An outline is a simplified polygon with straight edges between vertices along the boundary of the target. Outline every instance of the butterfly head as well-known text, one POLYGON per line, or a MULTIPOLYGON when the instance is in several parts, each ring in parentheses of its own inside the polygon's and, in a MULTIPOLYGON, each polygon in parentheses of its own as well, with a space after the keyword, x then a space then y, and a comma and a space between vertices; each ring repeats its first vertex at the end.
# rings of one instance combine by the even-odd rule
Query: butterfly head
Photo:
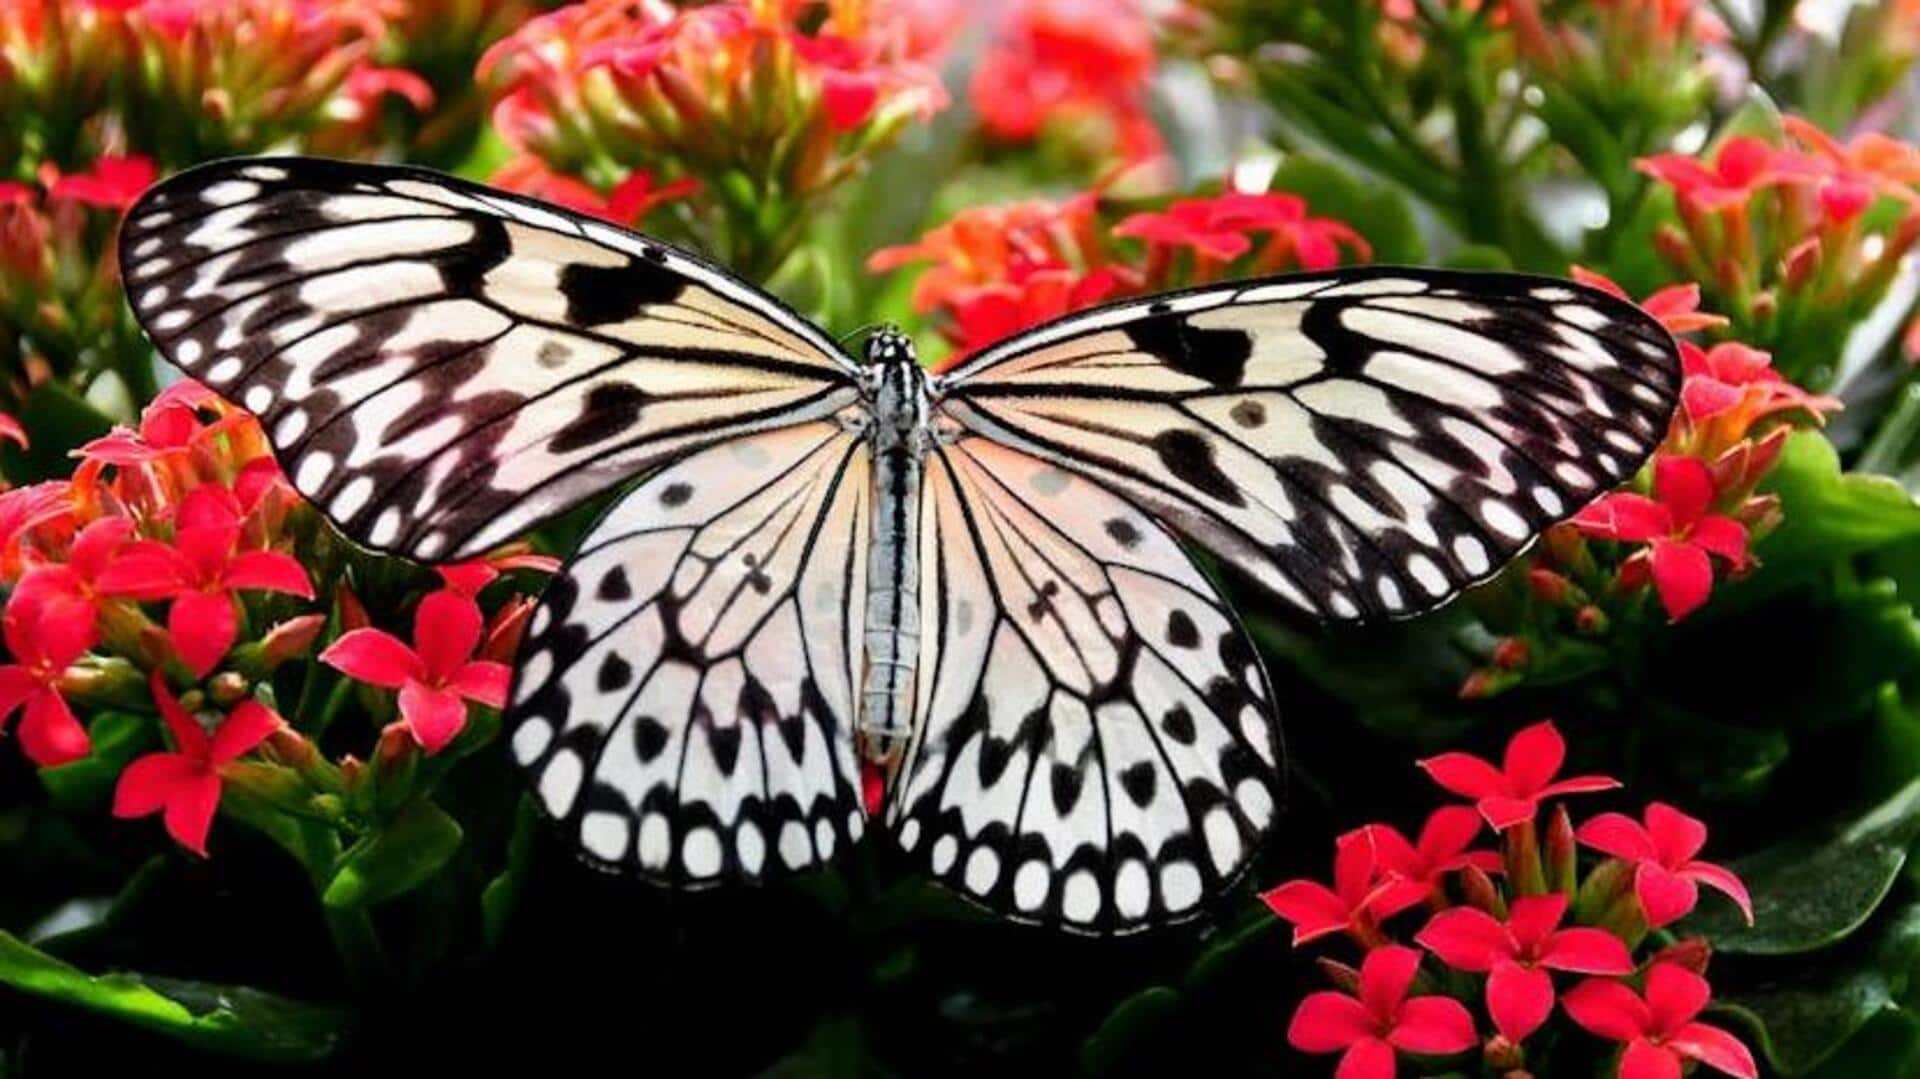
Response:
POLYGON ((912 338, 900 331, 896 325, 884 324, 877 329, 867 338, 865 353, 866 361, 869 367, 876 368, 901 362, 917 364, 912 338))

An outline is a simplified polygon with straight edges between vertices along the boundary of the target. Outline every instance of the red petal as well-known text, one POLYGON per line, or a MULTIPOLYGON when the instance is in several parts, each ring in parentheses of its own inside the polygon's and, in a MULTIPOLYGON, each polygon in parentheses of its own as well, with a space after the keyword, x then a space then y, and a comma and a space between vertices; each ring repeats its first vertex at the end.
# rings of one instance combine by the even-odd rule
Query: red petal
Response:
POLYGON ((1734 1036, 1726 1031, 1706 1024, 1687 1023, 1669 1036, 1666 1044, 1681 1055, 1700 1061, 1727 1074, 1744 1079, 1757 1079, 1757 1066, 1748 1048, 1734 1036))
POLYGON ((359 681, 382 688, 398 689, 409 680, 424 675, 424 667, 413 650, 390 634, 377 629, 364 628, 348 631, 321 653, 319 660, 359 681))
POLYGON ((29 760, 39 767, 52 767, 83 758, 89 754, 91 747, 87 732, 78 722, 67 703, 57 690, 48 686, 27 700, 18 733, 23 751, 29 760))
POLYGON ((1446 997, 1426 996, 1408 1000, 1401 1007, 1396 1024, 1388 1036, 1390 1043, 1399 1048, 1416 1053, 1435 1055, 1447 1055, 1465 1051, 1478 1041, 1471 1016, 1460 1002, 1446 997))
POLYGON ((1321 883, 1305 880, 1296 880, 1284 883, 1262 894, 1261 898, 1275 914, 1294 925, 1293 943, 1297 946, 1322 936, 1346 929, 1352 913, 1346 902, 1321 883))
POLYGON ((1710 419, 1731 409, 1739 403, 1743 395, 1738 389, 1710 376, 1696 376, 1686 379, 1682 388, 1682 402, 1688 417, 1696 423, 1710 419))
POLYGON ((1516 825, 1532 821, 1536 816, 1538 805, 1536 799, 1495 796, 1480 800, 1476 807, 1495 831, 1502 832, 1516 825))
POLYGON ((1704 823, 1665 803, 1655 801, 1645 809, 1646 832, 1651 838, 1658 862, 1671 868, 1676 868, 1694 858, 1704 846, 1707 838, 1707 829, 1704 823))
POLYGON ((1736 569, 1745 567, 1748 560, 1748 534, 1745 527, 1731 518, 1710 513, 1695 524, 1689 536, 1692 543, 1727 560, 1736 569))
POLYGON ((1396 1072, 1395 1055, 1392 1047, 1386 1042, 1376 1037, 1371 1037, 1355 1043, 1345 1052, 1335 1070, 1334 1079, 1394 1079, 1396 1072))
POLYGON ((1565 1011, 1582 1028, 1601 1038, 1624 1042, 1633 1040, 1652 1030, 1651 1012, 1645 1002, 1623 983, 1604 978, 1589 978, 1570 989, 1560 998, 1565 1011))
POLYGON ((1641 542, 1671 533, 1674 524, 1671 512, 1665 507, 1642 495, 1631 492, 1613 492, 1588 505, 1571 518, 1571 523, 1581 531, 1604 538, 1629 542, 1641 542))
POLYGON ((199 721, 184 709, 169 688, 161 671, 157 669, 149 673, 149 689, 173 738, 177 751, 190 759, 198 761, 207 759, 210 745, 199 721))
POLYGON ((1438 866, 1458 857, 1479 834, 1483 825, 1481 816, 1475 810, 1462 806, 1448 806, 1436 810, 1428 817, 1421 830, 1418 847, 1419 853, 1430 865, 1438 866))
POLYGON ((1560 771, 1565 759, 1565 742, 1551 721, 1542 721, 1519 731, 1509 742, 1503 758, 1503 770, 1514 794, 1532 794, 1538 792, 1560 771))
POLYGON ((1636 870, 1635 889, 1649 927, 1657 928, 1670 924, 1691 911, 1698 902, 1697 887, 1693 882, 1666 869, 1654 861, 1640 862, 1636 870))
POLYGON ((168 617, 169 636, 180 659, 196 678, 203 678, 217 665, 234 643, 238 633, 238 620, 233 597, 225 592, 194 592, 183 592, 174 599, 168 617))
POLYGON ((1384 920, 1421 903, 1432 895, 1432 885, 1423 879, 1416 879, 1394 876, 1381 882, 1372 889, 1358 906, 1363 907, 1377 918, 1384 920))
POLYGON ((315 594, 307 571, 296 559, 283 553, 267 551, 241 553, 228 563, 222 582, 226 588, 268 591, 295 595, 311 601, 315 594))
POLYGON ((1633 1039, 1622 1054, 1618 1074, 1619 1079, 1682 1079, 1682 1063, 1680 1057, 1670 1049, 1655 1045, 1644 1039, 1633 1039))
POLYGON ((467 706, 461 698, 450 691, 432 688, 418 681, 409 680, 400 690, 398 701, 400 711, 417 741, 428 755, 436 754, 461 731, 467 719, 467 706))
POLYGON ((43 682, 32 672, 17 664, 0 666, 0 729, 4 728, 6 720, 14 710, 20 707, 43 689, 43 682))
POLYGON ((281 717, 259 701, 250 699, 239 704, 224 720, 214 734, 211 742, 210 759, 217 766, 233 761, 246 754, 284 725, 281 717))
POLYGON ((1510 792, 1506 777, 1485 760, 1473 755, 1459 752, 1449 752, 1417 762, 1434 781, 1449 792, 1465 798, 1478 799, 1510 792))
POLYGON ((203 770, 197 761, 176 753, 153 753, 141 757, 129 764, 121 773, 116 785, 112 814, 123 819, 144 816, 161 810, 176 791, 192 776, 201 774, 203 770))
POLYGON ((483 618, 474 598, 449 589, 441 589, 422 599, 415 613, 414 644, 428 681, 444 681, 469 659, 478 643, 483 629, 483 618))
POLYGON ((1632 972, 1635 966, 1626 944, 1619 938, 1603 930, 1594 928, 1570 928, 1554 933, 1537 953, 1537 962, 1542 966, 1557 970, 1577 973, 1623 975, 1632 972))
POLYGON ((1557 892, 1545 895, 1517 897, 1512 901, 1506 927, 1515 942, 1523 952, 1530 952, 1538 945, 1547 940, 1564 916, 1567 906, 1567 896, 1557 892))
POLYGON ((1584 845, 1611 856, 1634 862, 1658 858, 1657 849, 1651 836, 1640 823, 1625 815, 1614 811, 1597 815, 1580 826, 1576 833, 1577 840, 1584 845))
POLYGON ((1701 548, 1685 543, 1655 541, 1652 550, 1652 575, 1662 603, 1672 621, 1677 622, 1705 603, 1712 590, 1713 574, 1707 553, 1701 548))
POLYGON ((1459 970, 1475 973, 1488 972, 1499 960, 1515 956, 1514 943, 1505 926, 1483 911, 1470 907, 1453 907, 1436 914, 1414 939, 1449 966, 1459 970))
POLYGON ((189 491, 179 505, 175 522, 177 529, 238 529, 240 516, 237 499, 227 488, 212 484, 204 484, 189 491))
POLYGON ((1499 1032, 1510 1041, 1520 1042, 1537 1030, 1551 1013, 1555 998, 1551 977, 1546 971, 1525 967, 1507 960, 1496 965, 1487 979, 1486 1000, 1490 1016, 1499 1032))
POLYGON ((437 567, 438 572, 446 586, 469 596, 474 596, 499 577, 499 572, 483 560, 477 559, 465 562, 437 567))
POLYGON ((1716 496, 1715 486, 1709 466, 1698 458, 1664 454, 1655 461, 1654 489, 1659 501, 1668 507, 1676 526, 1684 528, 1699 520, 1716 496))
POLYGON ((1334 991, 1321 991, 1310 994, 1303 999, 1293 1015, 1287 1031, 1288 1043, 1295 1048, 1307 1053, 1327 1053, 1343 1050, 1359 1041, 1373 1036, 1373 1026, 1363 1005, 1354 998, 1334 991))
POLYGON ((1597 792, 1616 789, 1622 786, 1621 782, 1610 777, 1591 775, 1571 777, 1549 784, 1539 792, 1540 797, 1555 797, 1568 794, 1597 792))
POLYGON ((1682 876, 1707 885, 1719 891, 1734 901, 1740 909, 1749 925, 1754 924, 1754 915, 1750 897, 1744 884, 1734 873, 1718 865, 1697 861, 1683 865, 1680 871, 1682 876))
POLYGON ((183 778, 170 795, 165 808, 165 823, 167 831, 182 846, 204 857, 206 853, 206 839, 220 799, 221 783, 215 774, 201 768, 183 778))
POLYGON ((1361 829, 1373 849, 1376 864, 1381 869, 1412 878, 1424 878, 1427 863, 1410 842, 1395 827, 1382 823, 1373 823, 1361 829))
POLYGON ((487 661, 474 661, 461 666, 447 682, 447 688, 462 697, 499 710, 505 706, 512 673, 511 668, 503 663, 487 661))
POLYGON ((92 522, 79 532, 70 549, 68 561, 83 579, 91 580, 97 577, 112 560, 114 555, 127 543, 133 532, 133 521, 123 517, 105 517, 92 522))
POLYGON ((1362 963, 1360 975, 1360 1000, 1375 1018, 1394 1016, 1405 998, 1419 967, 1420 953, 1414 949, 1398 945, 1389 944, 1377 947, 1368 953, 1362 963))
POLYGON ((143 600, 163 599, 176 594, 186 586, 190 568, 175 549, 156 541, 146 540, 132 543, 98 574, 95 585, 101 593, 143 600))
POLYGON ((1337 837, 1333 873, 1334 891, 1349 910, 1359 907, 1370 895, 1378 878, 1378 866, 1376 853, 1364 829, 1357 829, 1337 837))
POLYGON ((1653 1033, 1671 1034, 1693 1020, 1709 1003, 1711 996, 1710 986, 1705 979, 1675 962, 1656 962, 1647 975, 1645 997, 1650 1014, 1653 1033))
MULTIPOLYGON (((1571 267, 1571 278, 1581 284, 1598 289, 1623 300, 1629 298, 1624 289, 1607 276, 1576 264, 1571 267)), ((1649 313, 1653 313, 1652 308, 1648 307, 1649 313)))
POLYGON ((876 77, 832 71, 827 71, 822 77, 822 100, 831 124, 836 130, 847 131, 863 123, 872 112, 879 96, 879 86, 876 77))
POLYGON ((232 556, 240 538, 240 527, 236 520, 231 523, 177 528, 174 537, 174 546, 192 567, 190 583, 203 586, 218 582, 223 577, 226 565, 232 556))

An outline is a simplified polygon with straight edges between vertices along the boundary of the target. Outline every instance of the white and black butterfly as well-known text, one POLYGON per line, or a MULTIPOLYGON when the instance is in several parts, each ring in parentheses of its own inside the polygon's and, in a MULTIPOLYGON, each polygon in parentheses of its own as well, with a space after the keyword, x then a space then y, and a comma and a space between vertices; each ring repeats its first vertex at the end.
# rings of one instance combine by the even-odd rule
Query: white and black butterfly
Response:
POLYGON ((1243 873, 1274 820, 1281 753, 1271 688, 1244 631, 1177 538, 1203 546, 1294 609, 1330 621, 1404 617, 1433 607, 1495 572, 1542 529, 1632 474, 1664 434, 1680 382, 1676 347, 1661 326, 1627 303, 1563 280, 1376 267, 1231 283, 1121 303, 1052 322, 929 377, 898 333, 875 333, 857 363, 826 334, 766 294, 682 250, 571 212, 428 172, 298 158, 214 163, 162 183, 132 209, 120 242, 126 286, 139 319, 169 359, 261 417, 295 485, 358 543, 420 560, 468 558, 616 485, 637 480, 599 520, 545 596, 519 658, 509 714, 511 748, 546 809, 591 862, 680 887, 765 878, 818 865, 863 835, 862 761, 887 770, 882 820, 909 856, 939 879, 1005 916, 1091 933, 1124 933, 1189 917, 1243 873))

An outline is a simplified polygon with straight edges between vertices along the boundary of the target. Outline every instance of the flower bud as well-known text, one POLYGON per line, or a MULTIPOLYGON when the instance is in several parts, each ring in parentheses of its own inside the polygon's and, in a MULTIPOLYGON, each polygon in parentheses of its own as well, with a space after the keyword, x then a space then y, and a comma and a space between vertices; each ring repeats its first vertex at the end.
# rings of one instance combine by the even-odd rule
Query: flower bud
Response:
POLYGON ((1355 968, 1328 958, 1322 957, 1315 961, 1321 970, 1336 987, 1345 992, 1358 995, 1360 984, 1359 972, 1355 968))
POLYGON ((1589 604, 1575 613, 1574 626, 1576 633, 1586 637, 1600 637, 1605 635, 1610 627, 1610 620, 1603 610, 1596 606, 1589 604))
POLYGON ((1567 895, 1570 901, 1577 887, 1577 853, 1575 833, 1569 814, 1564 805, 1556 805, 1549 822, 1545 840, 1546 846, 1546 875, 1549 889, 1567 895))
POLYGON ((1800 291, 1818 272, 1821 260, 1821 243, 1819 237, 1811 236, 1791 248, 1782 260, 1780 272, 1784 288, 1789 291, 1800 291))
POLYGON ((525 595, 514 595, 492 617, 474 658, 480 660, 512 664, 528 623, 538 605, 538 598, 525 595))
POLYGON ((1573 605, 1585 601, 1584 593, 1565 576, 1555 571, 1536 566, 1527 572, 1527 583, 1537 598, 1553 606, 1573 605))
POLYGON ((1492 878, 1478 866, 1469 865, 1462 868, 1458 878, 1464 900, 1467 904, 1503 921, 1507 916, 1507 906, 1492 878))
POLYGON ((1464 700, 1475 700, 1488 699, 1506 691, 1521 681, 1521 676, 1515 672, 1487 666, 1471 672, 1463 681, 1458 691, 1458 698, 1464 700))
POLYGON ((1521 1046, 1502 1035, 1496 1034, 1487 1039, 1483 1047, 1483 1061, 1488 1068, 1507 1076, 1523 1066, 1525 1062, 1525 1053, 1521 1046))
POLYGON ((326 616, 319 614, 308 614, 281 622, 272 627, 261 642, 261 661, 266 671, 271 671, 290 660, 307 656, 326 623, 326 616))
POLYGON ((339 614, 340 628, 343 633, 351 630, 370 627, 371 620, 364 606, 352 590, 343 581, 335 589, 335 602, 339 614))
POLYGON ((1590 872, 1575 894, 1572 905, 1571 921, 1580 924, 1592 924, 1620 896, 1631 892, 1635 870, 1631 864, 1615 858, 1609 858, 1590 872))
POLYGON ((214 703, 223 709, 229 709, 247 697, 250 689, 250 684, 244 676, 234 671, 222 671, 214 676, 208 683, 207 692, 214 703))
POLYGON ((1531 650, 1526 640, 1519 637, 1507 637, 1500 640, 1492 650, 1491 661, 1494 666, 1506 671, 1519 671, 1528 666, 1531 658, 1531 650))
POLYGON ((1685 938, 1659 951, 1650 959, 1649 964, 1665 962, 1674 963, 1700 976, 1706 976, 1712 955, 1712 945, 1706 937, 1694 936, 1685 938))

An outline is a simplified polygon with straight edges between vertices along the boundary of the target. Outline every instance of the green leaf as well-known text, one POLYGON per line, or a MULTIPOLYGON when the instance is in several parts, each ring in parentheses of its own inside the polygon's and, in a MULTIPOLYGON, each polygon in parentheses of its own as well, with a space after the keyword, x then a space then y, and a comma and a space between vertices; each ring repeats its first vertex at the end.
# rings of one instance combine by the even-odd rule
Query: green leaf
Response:
POLYGON ((1831 946, 1861 928, 1887 895, 1906 861, 1908 847, 1920 830, 1920 780, 1916 780, 1836 835, 1794 839, 1737 860, 1729 866, 1747 885, 1753 897, 1756 924, 1749 929, 1729 903, 1702 903, 1701 912, 1686 922, 1687 930, 1709 936, 1718 952, 1743 955, 1782 955, 1803 953, 1831 946))
POLYGON ((540 812, 531 793, 523 793, 517 805, 515 818, 508 841, 506 867, 485 885, 480 898, 484 938, 490 948, 497 946, 518 899, 525 877, 531 864, 540 818, 540 812))
POLYGON ((349 1012, 285 998, 249 987, 178 980, 124 973, 89 975, 26 944, 6 932, 0 932, 0 982, 30 995, 75 1006, 186 1042, 206 1051, 264 1061, 312 1061, 328 1057, 343 1043, 351 1021, 349 1012))
POLYGON ((1366 183, 1351 172, 1323 159, 1295 154, 1284 160, 1273 177, 1269 189, 1296 194, 1306 201, 1310 216, 1332 218, 1346 223, 1366 238, 1372 250, 1372 261, 1383 263, 1417 263, 1426 260, 1426 250, 1407 199, 1399 191, 1385 186, 1366 183))
MULTIPOLYGON (((1730 992, 1723 999, 1756 1028, 1762 1051, 1778 1071, 1789 1076, 1807 1073, 1824 1061, 1876 1017, 1891 1009, 1906 991, 1911 971, 1920 956, 1920 904, 1910 904, 1879 922, 1874 932, 1848 948, 1844 961, 1824 957, 1822 962, 1797 962, 1753 988, 1730 992)), ((1901 1074, 1876 1068, 1871 1074, 1901 1074)), ((1838 1074, 1869 1074, 1843 1071, 1838 1074)))
POLYGON ((457 851, 463 836, 458 822, 424 797, 408 803, 384 828, 355 844, 343 857, 340 866, 323 894, 323 901, 328 907, 344 909, 376 904, 410 892, 428 880, 457 851))
POLYGON ((1183 995, 1170 987, 1155 985, 1135 994, 1117 1005, 1097 1030, 1086 1039, 1080 1052, 1083 1070, 1096 1075, 1120 1072, 1136 1049, 1156 1032, 1174 1021, 1182 1005, 1183 995))
POLYGON ((1500 248, 1483 244, 1467 244, 1447 256, 1443 264, 1446 268, 1459 270, 1504 272, 1514 270, 1514 263, 1509 254, 1500 248))
POLYGON ((1912 1076, 1920 1073, 1920 1020, 1910 1011, 1900 1009, 1882 1011, 1842 1045, 1837 1052, 1823 1061, 1812 1074, 1817 1079, 1854 1079, 1866 1075, 1912 1076))
POLYGON ((0 452, 0 472, 15 485, 65 477, 72 473, 74 461, 67 456, 70 450, 107 432, 112 426, 110 420, 64 383, 46 382, 35 388, 17 418, 28 435, 29 445, 24 451, 6 442, 0 452))
POLYGON ((131 760, 144 751, 159 745, 153 716, 119 712, 103 712, 90 721, 87 728, 91 745, 89 756, 63 765, 41 769, 39 775, 54 804, 65 810, 87 810, 109 805, 118 775, 131 760))

